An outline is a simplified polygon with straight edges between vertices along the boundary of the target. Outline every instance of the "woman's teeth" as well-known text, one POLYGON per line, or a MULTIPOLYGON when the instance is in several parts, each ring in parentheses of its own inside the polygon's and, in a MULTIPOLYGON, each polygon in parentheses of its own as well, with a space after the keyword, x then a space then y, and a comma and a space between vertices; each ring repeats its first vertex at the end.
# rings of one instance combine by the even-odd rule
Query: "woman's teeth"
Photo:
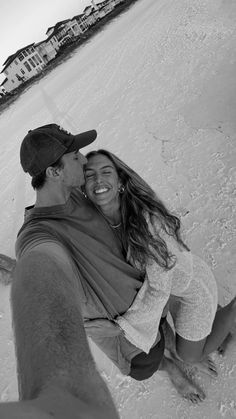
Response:
POLYGON ((97 194, 103 193, 108 191, 108 188, 98 188, 100 189, 96 189, 95 188, 94 193, 97 194))

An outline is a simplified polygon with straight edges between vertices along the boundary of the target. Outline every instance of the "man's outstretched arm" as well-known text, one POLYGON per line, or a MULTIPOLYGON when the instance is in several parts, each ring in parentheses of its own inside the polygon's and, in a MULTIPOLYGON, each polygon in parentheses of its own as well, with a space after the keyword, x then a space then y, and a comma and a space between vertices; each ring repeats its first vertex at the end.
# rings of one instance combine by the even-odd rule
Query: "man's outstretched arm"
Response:
MULTIPOLYGON (((66 263, 60 263, 50 252, 34 251, 29 253, 18 262, 12 287, 12 306, 18 373, 19 389, 22 406, 38 409, 46 418, 45 414, 56 419, 94 418, 119 419, 109 392, 104 382, 98 373, 88 345, 80 309, 80 299, 78 281, 68 259, 66 263)), ((41 418, 35 414, 32 418, 41 418)), ((10 419, 11 415, 5 416, 10 419)), ((11 408, 15 406, 8 404, 11 408)), ((7 404, 3 408, 7 408, 7 404)))

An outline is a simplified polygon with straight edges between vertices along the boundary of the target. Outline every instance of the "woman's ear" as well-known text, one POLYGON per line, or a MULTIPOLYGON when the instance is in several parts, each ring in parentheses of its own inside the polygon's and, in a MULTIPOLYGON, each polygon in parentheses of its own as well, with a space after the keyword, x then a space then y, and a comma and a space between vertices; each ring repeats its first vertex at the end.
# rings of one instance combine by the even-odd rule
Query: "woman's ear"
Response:
POLYGON ((82 185, 81 188, 82 193, 86 199, 87 198, 88 198, 86 193, 85 186, 86 185, 82 185))
POLYGON ((125 190, 125 186, 123 184, 120 184, 119 188, 118 186, 118 192, 121 194, 123 194, 125 190))

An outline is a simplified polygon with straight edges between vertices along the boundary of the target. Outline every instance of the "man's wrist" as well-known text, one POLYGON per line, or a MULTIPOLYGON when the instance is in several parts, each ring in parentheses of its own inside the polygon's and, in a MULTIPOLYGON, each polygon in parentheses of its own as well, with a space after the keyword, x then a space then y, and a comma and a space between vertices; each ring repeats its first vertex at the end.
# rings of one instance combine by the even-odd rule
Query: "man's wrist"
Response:
POLYGON ((123 329, 122 329, 117 321, 113 320, 113 322, 117 329, 118 327, 119 331, 119 334, 123 333, 123 329))

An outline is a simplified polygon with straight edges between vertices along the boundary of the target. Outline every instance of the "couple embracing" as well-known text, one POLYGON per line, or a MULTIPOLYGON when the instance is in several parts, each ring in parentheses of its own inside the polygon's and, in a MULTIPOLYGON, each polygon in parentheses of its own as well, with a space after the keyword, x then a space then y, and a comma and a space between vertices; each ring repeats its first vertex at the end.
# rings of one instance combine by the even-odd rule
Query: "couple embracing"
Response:
POLYGON ((26 209, 24 223, 18 235, 16 246, 17 261, 11 295, 17 359, 20 403, 5 405, 5 409, 25 408, 25 402, 42 414, 53 412, 56 418, 63 417, 118 418, 117 413, 107 388, 97 371, 88 346, 86 333, 117 366, 122 373, 138 380, 148 379, 158 370, 165 370, 178 391, 185 397, 195 403, 205 398, 204 392, 186 376, 182 367, 186 363, 196 364, 202 370, 214 375, 217 370, 208 355, 219 347, 228 335, 235 321, 236 303, 234 299, 226 306, 217 310, 217 289, 215 280, 210 270, 203 260, 191 253, 181 234, 181 224, 179 218, 171 213, 150 187, 139 175, 116 156, 107 150, 92 151, 85 156, 79 150, 95 141, 97 134, 95 130, 72 135, 54 123, 31 130, 22 141, 20 154, 22 169, 31 176, 31 183, 36 192, 36 204, 26 209), (166 319, 168 311, 172 317, 175 329, 174 334, 166 319), (165 348, 169 350, 169 357, 164 354, 165 348))

